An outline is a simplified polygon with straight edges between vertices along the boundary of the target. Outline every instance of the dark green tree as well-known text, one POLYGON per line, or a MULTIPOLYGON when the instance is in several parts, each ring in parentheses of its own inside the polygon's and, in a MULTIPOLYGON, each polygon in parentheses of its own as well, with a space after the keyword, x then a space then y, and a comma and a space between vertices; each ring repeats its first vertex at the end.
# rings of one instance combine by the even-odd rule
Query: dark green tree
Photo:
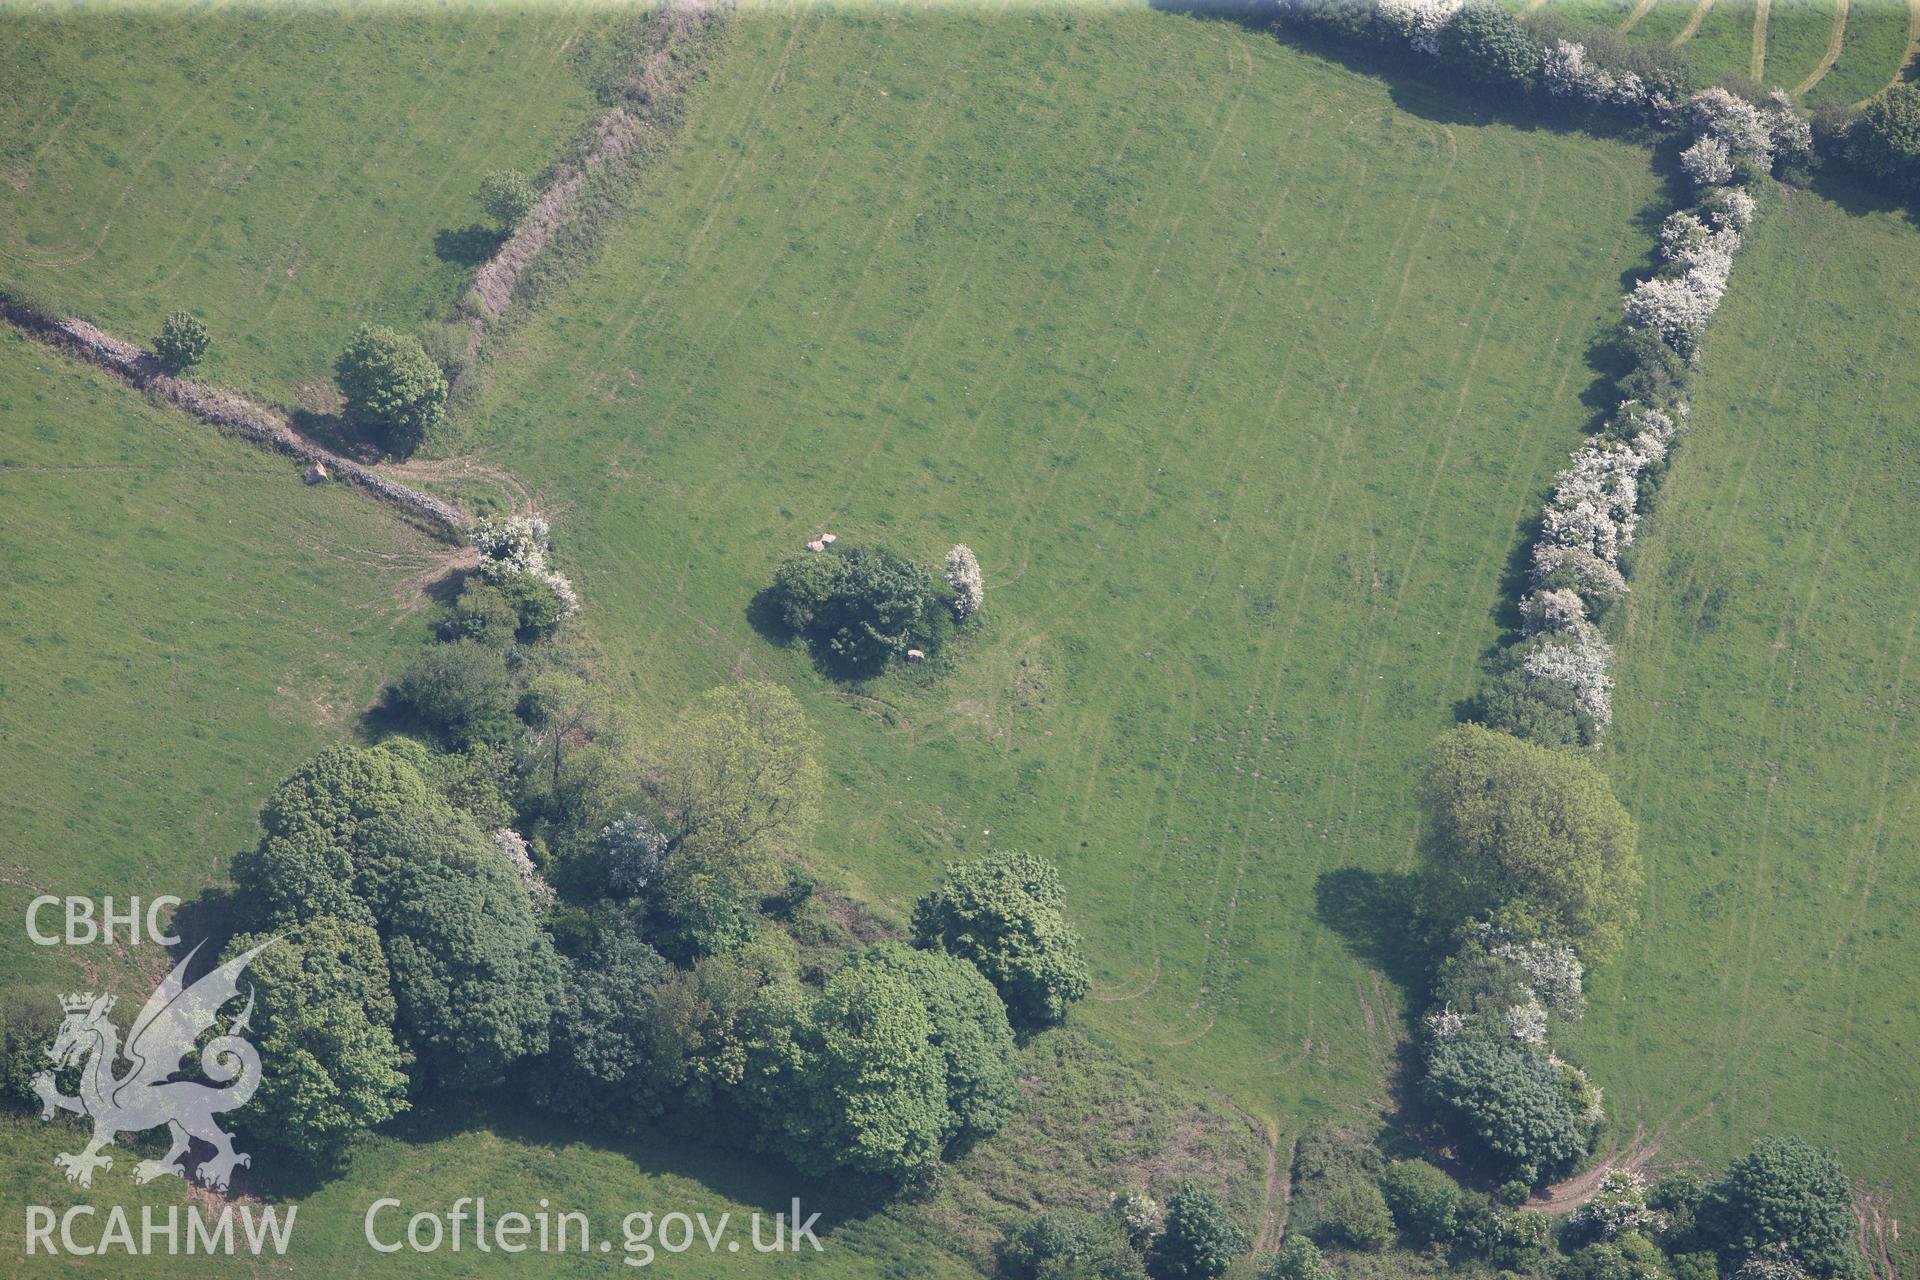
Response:
POLYGON ((1531 35, 1510 12, 1487 0, 1471 0, 1442 26, 1439 36, 1439 55, 1443 64, 1471 82, 1509 90, 1523 87, 1537 74, 1540 63, 1540 49, 1531 35))
POLYGON ((1796 1138, 1767 1138, 1730 1165, 1724 1177, 1709 1190, 1699 1210, 1700 1229, 1732 1266, 1744 1255, 1780 1249, 1817 1280, 1855 1277, 1861 1272, 1850 1186, 1843 1170, 1831 1153, 1796 1138))
POLYGON ((411 763, 384 747, 366 748, 345 746, 327 749, 306 762, 271 795, 262 810, 263 839, 255 849, 235 857, 233 869, 245 916, 264 931, 316 916, 330 916, 371 925, 375 920, 355 882, 353 843, 362 827, 388 814, 434 807, 438 799, 411 763))
POLYGON ((999 1130, 1019 1100, 1013 1040, 1004 1005, 996 991, 972 964, 941 951, 916 950, 886 942, 857 953, 850 962, 855 967, 897 973, 913 984, 932 1022, 932 1040, 945 1062, 945 1091, 949 1118, 941 1137, 947 1149, 963 1148, 999 1130))
POLYGON ((916 945, 941 948, 974 964, 998 990, 1014 1021, 1033 1026, 1063 1021, 1071 1004, 1086 995, 1091 981, 1078 936, 1063 916, 1064 893, 1055 865, 1034 855, 1011 852, 994 854, 978 860, 948 863, 942 883, 917 903, 912 917, 916 945))
POLYGON ((426 431, 440 419, 448 391, 443 371, 425 352, 418 340, 384 327, 363 324, 336 363, 336 377, 352 420, 379 431, 382 444, 391 453, 404 456, 418 446, 426 431))
POLYGON ((535 1101, 581 1123, 625 1130, 646 1117, 645 1088, 648 1063, 646 1044, 652 1018, 654 989, 669 972, 666 961, 642 940, 638 929, 626 917, 613 913, 600 922, 596 937, 583 955, 565 964, 561 999, 555 1007, 548 1054, 531 1076, 535 1101))
POLYGON ((546 1052, 551 1012, 560 995, 560 961, 535 919, 529 896, 507 858, 465 815, 443 806, 376 819, 361 830, 355 838, 356 885, 375 913, 388 957, 400 1028, 419 1064, 417 1078, 437 1088, 459 1091, 491 1086, 518 1060, 546 1052))
POLYGON ((263 1075, 257 1096, 241 1118, 251 1134, 322 1167, 336 1161, 354 1135, 393 1117, 406 1108, 409 1056, 394 1039, 395 1008, 386 960, 377 935, 369 925, 319 915, 279 935, 244 935, 231 940, 224 953, 227 960, 274 939, 248 966, 246 977, 257 1003, 252 1019, 257 1047, 270 1067, 263 1075))
POLYGON ((1496 1175, 1510 1176, 1535 1186, 1571 1167, 1588 1153, 1592 1125, 1575 1111, 1560 1073, 1544 1052, 1511 1038, 1488 1034, 1465 1034, 1436 1044, 1429 1055, 1424 1093, 1474 1141, 1496 1175))
POLYGON ((1245 1233, 1234 1224, 1218 1196, 1211 1189, 1192 1180, 1183 1180, 1169 1199, 1165 1224, 1152 1249, 1153 1272, 1167 1280, 1211 1280, 1224 1272, 1233 1259, 1246 1252, 1250 1243, 1245 1233))
POLYGON ((1850 133, 1851 147, 1859 162, 1868 172, 1902 186, 1911 186, 1920 181, 1920 86, 1908 83, 1895 84, 1868 102, 1862 109, 1850 133))

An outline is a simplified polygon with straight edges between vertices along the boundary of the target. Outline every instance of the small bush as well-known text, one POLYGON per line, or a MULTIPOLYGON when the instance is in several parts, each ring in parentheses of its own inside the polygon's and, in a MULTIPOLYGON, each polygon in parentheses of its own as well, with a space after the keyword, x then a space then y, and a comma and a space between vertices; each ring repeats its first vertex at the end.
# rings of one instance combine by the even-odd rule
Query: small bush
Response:
MULTIPOLYGON (((53 1064, 46 1056, 46 1051, 53 1043, 62 1019, 55 992, 22 992, 10 992, 0 1011, 0 1101, 17 1108, 39 1110, 42 1104, 32 1084, 35 1075, 52 1069, 53 1064)), ((75 1080, 67 1079, 61 1092, 71 1095, 75 1092, 75 1080)))
POLYGON ((1262 1260, 1257 1269, 1258 1280, 1335 1280, 1334 1273, 1313 1241, 1305 1235, 1289 1232, 1283 1240, 1278 1251, 1262 1260))
POLYGON ((198 319, 186 311, 174 311, 164 318, 161 333, 155 341, 155 351, 168 372, 178 373, 186 370, 200 362, 211 344, 206 326, 198 319))
POLYGON ((1250 1241, 1230 1219, 1223 1205, 1211 1190, 1191 1180, 1184 1180, 1169 1201, 1165 1224, 1153 1248, 1154 1273, 1170 1280, 1211 1280, 1224 1272, 1233 1259, 1246 1251, 1250 1241))
POLYGON ((1525 1182, 1517 1179, 1502 1183, 1498 1189, 1498 1198, 1501 1203, 1509 1207, 1517 1207, 1526 1203, 1531 1198, 1531 1187, 1525 1182))
POLYGON ((1007 1280, 1145 1280, 1146 1273, 1140 1257, 1128 1243, 1119 1223, 1079 1210, 1063 1209, 1033 1217, 1014 1232, 1000 1249, 999 1273, 1007 1280))
POLYGON ((490 646, 504 646, 513 643, 521 624, 520 614, 501 589, 475 576, 466 582, 451 609, 444 631, 448 639, 466 639, 490 646))
POLYGON ((495 583, 496 589, 517 618, 517 633, 521 639, 535 639, 552 631, 570 613, 567 606, 551 579, 534 573, 511 573, 501 575, 495 583))
POLYGON ((455 747, 508 740, 515 728, 513 690, 498 652, 468 639, 428 646, 408 667, 396 685, 397 695, 455 747))
POLYGON ((503 233, 511 233, 534 207, 539 197, 537 189, 527 176, 517 171, 504 170, 490 172, 483 177, 480 187, 480 200, 485 211, 503 233))
POLYGON ((1381 1191, 1396 1225, 1410 1235, 1423 1242, 1448 1240, 1454 1235, 1460 1188, 1443 1170, 1423 1160, 1398 1160, 1389 1165, 1381 1180, 1381 1191))
POLYGON ((1392 1238, 1394 1223, 1379 1185, 1370 1180, 1352 1175, 1343 1175, 1331 1181, 1318 1196, 1318 1209, 1312 1227, 1313 1235, 1322 1242, 1364 1250, 1379 1249, 1392 1238))

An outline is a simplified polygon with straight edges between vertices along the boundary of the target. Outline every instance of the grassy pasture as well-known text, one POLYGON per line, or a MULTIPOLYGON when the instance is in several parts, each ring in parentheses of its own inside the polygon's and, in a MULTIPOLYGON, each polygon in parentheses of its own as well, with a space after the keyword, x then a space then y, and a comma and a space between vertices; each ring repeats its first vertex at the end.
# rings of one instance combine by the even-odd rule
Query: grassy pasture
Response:
POLYGON ((1912 320, 1920 283, 1920 235, 1898 214, 1851 215, 1813 195, 1795 194, 1765 221, 1745 254, 1706 350, 1694 429, 1646 527, 1620 656, 1618 722, 1610 758, 1623 801, 1640 821, 1648 875, 1643 927, 1620 962, 1600 974, 1581 1042, 1627 1128, 1639 1123, 1672 1155, 1721 1160, 1766 1132, 1794 1132, 1831 1144, 1905 1236, 1903 1276, 1920 1264, 1907 1225, 1920 1210, 1913 1137, 1920 1116, 1920 997, 1916 997, 1916 870, 1920 870, 1920 728, 1915 722, 1916 643, 1920 641, 1920 490, 1920 334, 1912 320))
POLYGON ((1814 103, 1826 100, 1849 104, 1866 99, 1886 87, 1903 60, 1911 37, 1912 23, 1907 7, 1882 1, 1876 3, 1850 4, 1842 53, 1826 76, 1806 96, 1814 103))
POLYGON ((1117 1041, 1281 1124, 1380 1095, 1399 1031, 1398 994, 1314 916, 1355 914, 1337 869, 1407 864, 1417 827, 1409 774, 1498 633, 1504 567, 1545 482, 1580 437, 1587 343, 1616 311, 1619 278, 1648 252, 1655 187, 1644 152, 1610 142, 1464 123, 1455 102, 1387 87, 1235 26, 1150 12, 745 12, 684 139, 597 269, 502 352, 475 434, 561 517, 560 537, 615 679, 660 715, 740 672, 767 672, 802 691, 826 740, 832 791, 815 856, 885 910, 903 914, 948 856, 1026 846, 1061 860, 1098 970, 1083 1016, 1117 1041), (755 632, 747 608, 780 557, 824 529, 888 540, 931 560, 962 539, 980 554, 989 585, 987 625, 950 673, 840 688, 755 632))
POLYGON ((0 790, 0 822, 8 834, 0 896, 0 967, 9 985, 69 983, 101 977, 135 981, 140 955, 30 946, 23 927, 27 900, 37 892, 192 897, 224 873, 227 856, 257 839, 257 808, 267 792, 298 761, 347 730, 422 631, 414 607, 417 591, 448 551, 360 495, 337 485, 303 486, 292 463, 223 437, 0 326, 0 557, 10 606, 0 615, 0 734, 9 762, 0 790))
POLYGON ((357 323, 374 318, 408 330, 458 298, 494 239, 472 230, 483 218, 474 191, 485 170, 514 167, 537 173, 592 109, 589 86, 572 61, 617 15, 581 6, 541 5, 520 13, 503 8, 203 10, 187 17, 161 10, 57 14, 0 7, 0 277, 130 337, 150 340, 165 313, 182 306, 204 317, 215 339, 205 374, 287 402, 316 395, 302 383, 330 377, 332 359, 357 323))
MULTIPOLYGON (((1792 91, 1817 74, 1818 78, 1803 94, 1810 101, 1854 102, 1879 91, 1895 78, 1907 47, 1911 21, 1908 6, 1895 0, 1853 0, 1847 5, 1838 60, 1823 74, 1820 69, 1841 14, 1837 0, 1770 0, 1763 41, 1762 82, 1792 91)), ((1583 21, 1625 30, 1631 38, 1662 44, 1681 43, 1706 77, 1749 76, 1753 71, 1758 7, 1753 0, 1715 0, 1706 8, 1697 0, 1655 0, 1646 6, 1630 0, 1547 0, 1544 6, 1524 0, 1502 0, 1512 9, 1527 11, 1543 8, 1583 21)))

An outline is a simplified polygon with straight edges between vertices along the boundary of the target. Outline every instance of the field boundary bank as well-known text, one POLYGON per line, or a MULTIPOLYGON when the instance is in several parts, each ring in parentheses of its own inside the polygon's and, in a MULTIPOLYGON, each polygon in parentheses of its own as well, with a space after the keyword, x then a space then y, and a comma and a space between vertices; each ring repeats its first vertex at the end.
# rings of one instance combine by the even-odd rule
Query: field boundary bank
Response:
POLYGON ((452 504, 395 481, 316 442, 294 428, 286 410, 256 401, 234 391, 169 375, 156 355, 130 342, 115 338, 83 320, 51 318, 13 299, 0 295, 0 315, 31 337, 120 377, 153 399, 251 442, 305 462, 320 464, 333 474, 449 535, 460 537, 470 520, 452 504))
POLYGON ((591 118, 558 164, 531 211, 476 275, 462 308, 470 315, 468 355, 477 355, 492 324, 506 314, 516 300, 525 303, 542 278, 542 270, 555 252, 568 251, 575 257, 589 256, 597 245, 599 216, 592 204, 598 185, 612 186, 612 194, 643 176, 653 161, 664 155, 679 127, 686 93, 705 75, 709 42, 723 28, 728 4, 697 0, 667 0, 645 19, 643 44, 623 69, 618 92, 623 101, 591 118))

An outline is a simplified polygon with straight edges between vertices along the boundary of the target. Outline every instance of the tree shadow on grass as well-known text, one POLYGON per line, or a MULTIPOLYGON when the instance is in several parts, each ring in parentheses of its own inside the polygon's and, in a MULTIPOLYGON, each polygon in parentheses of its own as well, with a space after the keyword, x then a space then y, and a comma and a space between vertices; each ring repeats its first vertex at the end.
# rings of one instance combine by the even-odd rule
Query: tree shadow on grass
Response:
POLYGON ((504 242, 504 237, 495 229, 478 223, 459 228, 443 229, 435 233, 434 246, 436 257, 444 263, 470 267, 480 265, 489 260, 504 242))
POLYGON ((288 410, 290 424, 298 433, 333 453, 364 464, 371 464, 383 461, 387 454, 375 440, 342 415, 298 408, 288 410))
MULTIPOLYGON (((688 1122, 644 1129, 628 1136, 591 1129, 531 1106, 511 1084, 481 1094, 437 1100, 415 1099, 413 1108, 376 1130, 379 1137, 422 1149, 478 1132, 493 1135, 528 1157, 537 1152, 560 1158, 568 1147, 583 1146, 624 1156, 639 1173, 689 1180, 734 1204, 758 1211, 766 1218, 791 1211, 794 1198, 800 1199, 802 1221, 818 1211, 816 1230, 823 1240, 836 1227, 864 1219, 912 1195, 881 1180, 845 1175, 820 1176, 802 1173, 778 1155, 749 1149, 721 1127, 688 1122)), ((340 1160, 317 1164, 274 1146, 270 1137, 243 1133, 242 1150, 255 1143, 261 1156, 253 1168, 239 1170, 235 1190, 277 1201, 300 1201, 353 1174, 353 1150, 340 1160)))
POLYGON ((782 648, 804 646, 817 672, 823 677, 846 688, 857 689, 888 669, 886 665, 857 664, 835 653, 826 645, 789 626, 784 618, 776 589, 770 585, 754 595, 743 612, 746 620, 754 632, 770 643, 782 648))
POLYGON ((1323 872, 1315 881, 1315 918, 1342 938, 1351 954, 1358 960, 1381 971, 1409 995, 1409 1008, 1418 1003, 1424 988, 1430 955, 1419 924, 1416 878, 1412 874, 1350 867, 1323 872))

